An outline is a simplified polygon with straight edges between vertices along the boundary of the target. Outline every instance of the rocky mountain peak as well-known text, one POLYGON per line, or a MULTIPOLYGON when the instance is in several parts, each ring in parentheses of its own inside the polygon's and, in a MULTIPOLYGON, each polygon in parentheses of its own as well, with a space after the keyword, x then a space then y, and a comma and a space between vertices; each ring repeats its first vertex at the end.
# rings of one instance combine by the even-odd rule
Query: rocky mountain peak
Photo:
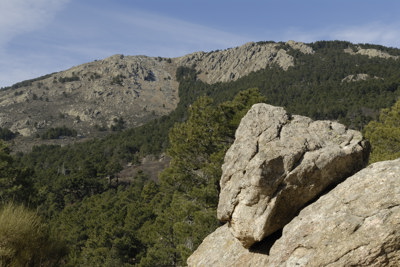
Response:
MULTIPOLYGON (((275 64, 285 70, 294 65, 294 58, 288 54, 281 43, 259 43, 249 42, 242 46, 220 51, 215 51, 207 53, 203 52, 196 52, 176 59, 177 64, 190 67, 194 65, 199 74, 199 78, 205 82, 210 83, 233 81, 247 75, 252 72, 262 69, 275 64)), ((285 44, 301 52, 310 54, 313 53, 312 48, 303 43, 290 41, 285 44)))

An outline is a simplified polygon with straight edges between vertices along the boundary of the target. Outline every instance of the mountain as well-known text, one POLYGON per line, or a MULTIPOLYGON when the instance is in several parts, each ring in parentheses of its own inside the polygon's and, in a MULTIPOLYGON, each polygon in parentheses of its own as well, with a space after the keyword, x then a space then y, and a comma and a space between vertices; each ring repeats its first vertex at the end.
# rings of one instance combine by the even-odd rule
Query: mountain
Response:
MULTIPOLYGON (((178 66, 194 66, 199 75, 200 79, 208 83, 226 82, 234 80, 272 64, 277 64, 285 70, 294 64, 293 57, 289 55, 276 43, 267 43, 263 44, 249 43, 243 46, 223 51, 216 51, 207 53, 199 52, 177 58, 166 58, 156 57, 115 55, 108 58, 80 65, 67 70, 19 83, 0 91, 0 127, 9 129, 26 137, 32 137, 43 133, 46 129, 65 126, 76 130, 80 136, 91 137, 99 135, 98 129, 110 128, 118 119, 122 118, 127 127, 134 127, 142 124, 156 117, 168 114, 175 109, 179 100, 176 73, 178 66)), ((311 54, 313 50, 303 44, 292 42, 287 43, 293 47, 311 54)))
MULTIPOLYGON (((64 144, 106 135, 110 130, 134 127, 168 114, 176 108, 180 100, 179 82, 177 78, 178 70, 183 67, 193 69, 197 80, 209 85, 208 91, 189 92, 189 94, 223 94, 223 90, 218 87, 222 84, 234 84, 241 86, 241 90, 251 87, 257 87, 271 99, 271 104, 287 106, 296 104, 288 102, 288 98, 309 97, 310 92, 302 89, 305 85, 290 82, 291 79, 303 79, 320 71, 323 76, 324 69, 316 65, 326 63, 325 67, 334 68, 334 72, 325 75, 341 75, 333 78, 343 87, 355 82, 375 80, 375 83, 394 83, 375 71, 365 67, 371 65, 375 66, 396 62, 400 53, 396 49, 367 45, 355 45, 345 42, 324 42, 311 44, 289 41, 285 43, 266 42, 248 43, 242 46, 219 51, 193 53, 182 57, 172 58, 115 55, 105 59, 84 64, 56 73, 21 82, 0 90, 0 127, 21 134, 14 144, 30 144, 26 149, 19 145, 14 149, 28 151, 31 144, 50 143, 64 144), (49 129, 61 127, 73 129, 78 137, 48 140, 44 141, 36 138, 46 134, 49 129), (259 72, 264 78, 251 78, 259 72), (333 58, 328 55, 341 52, 333 58), (282 102, 283 94, 288 97, 282 102), (345 62, 337 56, 352 62, 345 62), (342 74, 335 73, 341 68, 342 74), (269 85, 277 87, 268 89, 269 85), (313 63, 314 69, 309 68, 313 63), (342 64, 351 64, 350 67, 342 64), (295 91, 284 92, 291 89, 295 91)), ((331 112, 335 116, 348 117, 367 116, 375 116, 382 104, 376 108, 364 103, 361 111, 352 110, 353 114, 346 115, 346 107, 331 112)), ((322 112, 304 110, 307 104, 294 99, 303 111, 297 107, 292 111, 315 117, 322 112)), ((321 92, 327 83, 331 81, 333 77, 317 77, 321 92)), ((347 106, 346 100, 340 100, 347 106)), ((363 92, 355 92, 359 96, 363 92)), ((310 99, 308 101, 322 101, 310 99)))
POLYGON ((92 137, 102 129, 110 128, 121 117, 129 128, 142 124, 155 117, 167 114, 175 108, 179 99, 177 91, 178 85, 175 79, 176 64, 168 63, 166 59, 159 59, 142 56, 126 57, 122 55, 115 55, 108 58, 74 67, 68 70, 48 75, 34 80, 22 82, 0 92, 1 120, 1 127, 5 127, 26 137, 33 137, 37 134, 41 134, 50 128, 64 126, 75 129, 81 136, 92 137))
MULTIPOLYGON (((228 233, 232 239, 223 245, 213 244, 209 248, 235 245, 235 257, 248 253, 264 255, 279 237, 281 229, 286 227, 299 211, 366 164, 369 148, 360 131, 369 136, 375 161, 398 157, 399 149, 398 117, 400 90, 400 50, 371 44, 355 44, 339 41, 322 41, 306 44, 291 41, 286 43, 258 42, 220 51, 198 52, 178 58, 158 58, 118 55, 13 85, 0 91, 0 138, 8 139, 8 144, 0 143, 0 196, 3 202, 10 201, 32 207, 50 228, 55 238, 68 247, 68 255, 63 261, 68 266, 183 266, 204 239, 221 225, 218 218, 234 227, 219 228, 218 232, 228 233), (240 122, 250 108, 257 103, 275 108, 266 116, 261 116, 262 112, 251 112, 253 118, 262 118, 262 124, 252 123, 241 126, 251 132, 234 135, 240 122), (286 113, 275 123, 272 114, 286 113), (240 144, 239 139, 245 139, 255 133, 249 142, 240 144), (223 165, 225 156, 235 160, 223 165), (225 201, 218 203, 219 194, 225 201)), ((356 233, 355 237, 365 238, 363 229, 371 224, 362 224, 363 216, 355 220, 338 222, 356 233)), ((392 242, 384 243, 384 251, 392 252, 392 242)), ((296 251, 307 258, 307 251, 301 248, 296 251)), ((351 185, 347 191, 358 196, 351 185)), ((355 251, 344 249, 350 255, 355 251)), ((247 256, 240 259, 247 263, 247 256)), ((288 238, 295 235, 281 235, 288 238)))

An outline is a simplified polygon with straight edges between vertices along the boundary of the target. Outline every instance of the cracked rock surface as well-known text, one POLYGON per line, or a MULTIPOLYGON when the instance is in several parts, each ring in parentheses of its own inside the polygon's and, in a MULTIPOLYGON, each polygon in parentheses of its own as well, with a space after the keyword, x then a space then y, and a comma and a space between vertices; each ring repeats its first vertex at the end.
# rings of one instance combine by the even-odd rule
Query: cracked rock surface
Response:
POLYGON ((333 267, 350 266, 400 266, 400 158, 396 160, 375 163, 353 175, 301 211, 294 219, 283 228, 282 237, 266 237, 256 251, 243 248, 239 241, 233 237, 226 224, 208 236, 188 260, 188 266, 295 266, 299 267, 308 266, 329 266, 333 267))
POLYGON ((284 228, 282 237, 271 247, 269 262, 269 266, 400 266, 400 159, 392 161, 378 162, 362 170, 339 185, 326 195, 321 198, 301 211, 299 215, 284 228))
POLYGON ((221 187, 218 209, 218 219, 228 222, 233 235, 247 248, 271 234, 283 228, 306 204, 314 199, 329 187, 336 185, 365 166, 369 152, 369 145, 363 138, 360 132, 347 129, 344 125, 330 121, 314 121, 306 117, 288 114, 283 108, 271 106, 266 104, 255 104, 242 120, 237 130, 235 142, 226 153, 225 160, 222 168, 223 172, 220 183, 221 187))

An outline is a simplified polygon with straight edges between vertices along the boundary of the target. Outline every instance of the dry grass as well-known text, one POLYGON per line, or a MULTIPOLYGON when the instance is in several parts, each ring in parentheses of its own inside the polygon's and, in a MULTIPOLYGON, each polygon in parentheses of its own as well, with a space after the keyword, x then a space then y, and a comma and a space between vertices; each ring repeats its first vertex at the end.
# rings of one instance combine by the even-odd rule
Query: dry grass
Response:
POLYGON ((62 243, 51 238, 47 225, 43 223, 40 217, 34 212, 26 209, 25 207, 12 204, 5 204, 0 210, 0 266, 57 266, 61 259, 66 253, 66 249, 62 243))

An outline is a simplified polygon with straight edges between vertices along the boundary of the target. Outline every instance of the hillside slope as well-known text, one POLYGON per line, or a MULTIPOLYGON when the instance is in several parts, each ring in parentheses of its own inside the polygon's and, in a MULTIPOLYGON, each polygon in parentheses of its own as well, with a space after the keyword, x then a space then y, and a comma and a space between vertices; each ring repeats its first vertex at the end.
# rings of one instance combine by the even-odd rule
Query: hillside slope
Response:
MULTIPOLYGON (((76 129, 81 135, 92 136, 95 132, 95 127, 106 128, 112 126, 115 119, 122 118, 130 128, 141 124, 152 118, 167 114, 175 109, 179 100, 178 93, 178 83, 175 76, 178 66, 195 67, 200 79, 208 83, 224 82, 234 80, 272 64, 276 64, 285 70, 294 64, 293 57, 287 54, 278 43, 249 43, 242 46, 222 51, 204 52, 199 52, 177 58, 170 59, 158 57, 114 55, 108 58, 76 66, 64 71, 22 82, 0 91, 0 127, 7 128, 24 136, 33 136, 51 127, 59 127, 64 125, 76 129)), ((293 42, 288 43, 294 47, 312 52, 306 45, 293 42)))
POLYGON ((24 136, 30 136, 47 128, 65 125, 77 129, 82 135, 90 135, 94 126, 108 127, 112 125, 114 118, 123 118, 130 127, 143 123, 152 117, 167 114, 176 107, 178 100, 177 90, 178 84, 175 79, 176 66, 163 59, 152 58, 143 56, 131 56, 115 55, 105 59, 77 66, 65 71, 52 74, 36 81, 23 83, 8 90, 0 91, 0 115, 1 121, 0 126, 9 128, 13 131, 17 131, 24 136))
POLYGON ((220 102, 230 99, 241 90, 257 87, 267 97, 270 104, 288 107, 288 111, 320 119, 337 119, 349 126, 360 129, 370 120, 376 117, 380 109, 392 105, 399 95, 399 87, 400 81, 397 74, 400 69, 399 50, 380 46, 368 45, 357 45, 346 42, 319 42, 308 44, 291 41, 285 43, 266 42, 248 43, 238 47, 208 52, 197 52, 177 58, 114 55, 108 58, 76 66, 64 71, 21 82, 0 91, 0 129, 7 129, 20 134, 13 142, 13 150, 28 152, 33 145, 48 144, 66 144, 83 141, 95 137, 102 137, 113 131, 139 126, 151 120, 171 113, 181 104, 181 112, 200 95, 208 95, 220 102), (73 130, 77 137, 66 137, 61 134, 50 140, 44 140, 38 137, 49 136, 48 131, 63 127, 73 130), (191 73, 187 78, 185 74, 191 73))

